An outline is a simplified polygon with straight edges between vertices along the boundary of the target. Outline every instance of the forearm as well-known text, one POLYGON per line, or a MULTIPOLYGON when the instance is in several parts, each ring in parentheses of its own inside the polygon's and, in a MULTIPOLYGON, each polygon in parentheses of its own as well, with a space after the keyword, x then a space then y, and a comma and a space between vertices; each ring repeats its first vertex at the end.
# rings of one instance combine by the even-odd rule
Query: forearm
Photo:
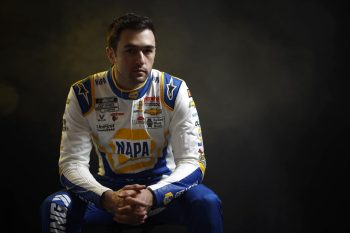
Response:
POLYGON ((87 201, 92 202, 99 206, 100 204, 100 198, 104 192, 110 189, 102 185, 98 182, 96 180, 90 172, 88 168, 82 165, 78 164, 71 164, 67 166, 62 166, 60 179, 62 184, 69 190, 76 194, 81 198, 87 201))
POLYGON ((201 182, 203 178, 203 174, 199 166, 195 166, 191 164, 181 164, 183 165, 178 165, 174 172, 171 175, 155 184, 148 187, 150 189, 151 189, 154 195, 154 207, 160 207, 166 205, 172 201, 172 199, 177 198, 183 194, 187 190, 201 182))

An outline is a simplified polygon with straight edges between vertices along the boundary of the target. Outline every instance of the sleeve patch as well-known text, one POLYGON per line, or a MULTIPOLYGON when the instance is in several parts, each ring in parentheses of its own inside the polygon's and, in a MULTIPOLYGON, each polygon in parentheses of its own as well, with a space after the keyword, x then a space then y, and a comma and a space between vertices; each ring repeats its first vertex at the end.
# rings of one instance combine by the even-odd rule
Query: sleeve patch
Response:
POLYGON ((83 114, 84 114, 88 113, 93 105, 93 101, 92 96, 93 88, 91 84, 90 78, 86 78, 78 82, 73 85, 73 89, 77 98, 83 114))
POLYGON ((164 101, 168 107, 169 107, 173 110, 175 106, 176 97, 177 97, 180 87, 183 81, 166 73, 164 73, 164 77, 163 82, 164 82, 163 89, 163 95, 164 101))

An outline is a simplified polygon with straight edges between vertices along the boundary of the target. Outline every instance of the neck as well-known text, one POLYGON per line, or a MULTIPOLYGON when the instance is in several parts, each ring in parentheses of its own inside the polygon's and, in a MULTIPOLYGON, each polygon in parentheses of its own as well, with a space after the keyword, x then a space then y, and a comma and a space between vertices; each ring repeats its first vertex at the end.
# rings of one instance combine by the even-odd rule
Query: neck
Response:
POLYGON ((136 89, 141 86, 142 86, 143 83, 138 83, 132 84, 134 83, 127 82, 127 80, 122 78, 121 75, 116 68, 116 66, 113 66, 112 71, 112 76, 115 82, 120 89, 126 90, 128 91, 136 89))

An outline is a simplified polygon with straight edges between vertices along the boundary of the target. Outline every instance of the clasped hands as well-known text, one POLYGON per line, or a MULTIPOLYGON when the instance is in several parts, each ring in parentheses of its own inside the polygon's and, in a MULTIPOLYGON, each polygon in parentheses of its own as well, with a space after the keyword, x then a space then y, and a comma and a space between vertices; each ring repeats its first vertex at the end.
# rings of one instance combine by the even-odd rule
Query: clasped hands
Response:
POLYGON ((117 191, 113 191, 109 190, 103 193, 101 200, 101 206, 114 215, 113 219, 117 222, 120 223, 132 225, 138 225, 144 223, 147 217, 147 215, 152 206, 153 202, 153 195, 151 191, 147 189, 145 185, 134 184, 132 185, 127 185, 117 191))

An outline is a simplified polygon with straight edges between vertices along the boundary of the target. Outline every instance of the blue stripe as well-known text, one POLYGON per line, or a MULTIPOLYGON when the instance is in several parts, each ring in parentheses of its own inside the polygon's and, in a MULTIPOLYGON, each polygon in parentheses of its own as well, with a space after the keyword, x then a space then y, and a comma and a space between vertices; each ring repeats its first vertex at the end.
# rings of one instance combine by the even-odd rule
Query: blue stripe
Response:
POLYGON ((169 184, 158 189, 154 190, 154 192, 156 199, 156 207, 164 206, 165 205, 164 200, 166 198, 165 194, 171 193, 172 198, 176 198, 180 196, 181 196, 182 192, 183 192, 191 186, 193 186, 200 183, 202 179, 202 173, 199 167, 195 171, 183 179, 179 181, 172 183, 169 184))
POLYGON ((77 195, 84 200, 88 202, 92 202, 96 205, 99 206, 100 200, 100 196, 95 193, 84 188, 74 184, 67 179, 64 175, 61 175, 60 179, 63 186, 64 185, 67 189, 68 190, 73 192, 77 195))
POLYGON ((112 90, 118 97, 125 99, 132 99, 130 100, 138 99, 144 96, 147 91, 149 88, 153 79, 150 74, 148 76, 146 82, 143 87, 135 91, 123 91, 118 88, 113 81, 112 72, 112 68, 110 68, 107 73, 107 79, 112 90), (133 96, 134 92, 138 93, 136 94, 138 95, 133 96))

